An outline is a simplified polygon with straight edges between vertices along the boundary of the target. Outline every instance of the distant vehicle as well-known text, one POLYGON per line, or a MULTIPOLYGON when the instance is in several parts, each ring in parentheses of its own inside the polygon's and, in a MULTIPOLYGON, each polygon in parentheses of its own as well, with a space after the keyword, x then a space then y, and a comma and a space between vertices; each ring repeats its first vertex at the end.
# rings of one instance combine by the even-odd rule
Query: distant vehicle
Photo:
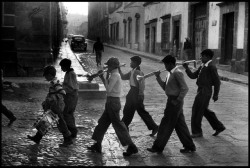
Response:
POLYGON ((85 40, 85 37, 81 35, 73 35, 71 40, 71 44, 70 44, 72 51, 81 50, 85 51, 86 53, 87 49, 87 44, 85 40))

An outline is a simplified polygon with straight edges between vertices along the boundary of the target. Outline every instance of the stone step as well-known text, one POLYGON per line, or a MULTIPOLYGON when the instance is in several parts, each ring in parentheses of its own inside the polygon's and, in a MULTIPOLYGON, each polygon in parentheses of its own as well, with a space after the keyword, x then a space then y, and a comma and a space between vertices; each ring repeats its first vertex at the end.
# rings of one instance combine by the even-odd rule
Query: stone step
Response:
MULTIPOLYGON (((83 100, 94 99, 106 99, 106 90, 104 85, 102 84, 97 84, 98 85, 98 89, 88 89, 90 88, 83 89, 79 89, 78 94, 79 94, 79 98, 80 96, 83 100)), ((95 85, 96 87, 96 84, 90 84, 92 85, 86 85, 84 86, 83 84, 83 87, 87 87, 89 86, 93 87, 95 85)))

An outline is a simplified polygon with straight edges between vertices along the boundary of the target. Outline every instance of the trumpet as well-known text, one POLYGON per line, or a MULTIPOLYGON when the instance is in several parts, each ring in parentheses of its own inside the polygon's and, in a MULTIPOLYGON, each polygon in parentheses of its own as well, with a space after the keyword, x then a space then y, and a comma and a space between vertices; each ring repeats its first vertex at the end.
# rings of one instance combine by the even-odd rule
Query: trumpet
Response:
MULTIPOLYGON (((154 71, 147 74, 143 76, 139 75, 136 76, 136 79, 139 81, 143 79, 145 79, 149 77, 154 76, 154 73, 159 71, 158 69, 158 71, 154 71)), ((189 64, 190 63, 194 63, 194 67, 196 68, 196 65, 198 61, 196 60, 189 60, 191 61, 178 62, 175 64, 179 66, 178 67, 184 64, 185 63, 189 64)), ((165 69, 164 70, 160 70, 160 73, 165 72, 163 71, 168 71, 165 69)))
MULTIPOLYGON (((98 72, 94 74, 88 74, 83 76, 88 78, 86 79, 91 82, 93 79, 103 74, 108 71, 108 68, 106 67, 103 68, 105 69, 98 71, 98 72)), ((124 63, 119 66, 120 67, 122 67, 126 65, 125 63, 124 63)))

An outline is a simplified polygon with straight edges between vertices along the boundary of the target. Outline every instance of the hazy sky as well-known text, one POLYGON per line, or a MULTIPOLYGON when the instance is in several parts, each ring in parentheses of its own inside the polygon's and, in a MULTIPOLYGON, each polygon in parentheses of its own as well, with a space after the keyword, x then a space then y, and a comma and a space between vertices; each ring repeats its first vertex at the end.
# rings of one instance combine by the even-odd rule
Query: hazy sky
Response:
POLYGON ((68 13, 76 13, 86 15, 88 15, 88 2, 63 2, 65 6, 68 10, 68 13))

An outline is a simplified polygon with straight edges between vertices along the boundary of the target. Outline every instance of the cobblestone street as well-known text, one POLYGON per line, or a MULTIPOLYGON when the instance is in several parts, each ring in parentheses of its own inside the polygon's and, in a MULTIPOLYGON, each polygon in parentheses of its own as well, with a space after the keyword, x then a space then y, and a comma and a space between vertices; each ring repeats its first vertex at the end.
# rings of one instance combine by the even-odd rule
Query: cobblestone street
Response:
MULTIPOLYGON (((47 93, 47 87, 43 85, 36 87, 21 89, 17 89, 12 92, 3 92, 3 104, 15 114, 18 119, 14 123, 10 128, 6 126, 8 120, 2 114, 2 162, 1 166, 10 166, 14 165, 19 166, 245 166, 249 165, 248 154, 248 86, 222 81, 218 102, 210 102, 209 108, 215 111, 218 118, 225 125, 227 129, 216 137, 211 135, 215 132, 204 117, 202 124, 203 133, 204 137, 193 139, 197 149, 195 153, 183 154, 178 151, 183 147, 174 130, 162 154, 153 154, 145 150, 153 145, 155 137, 148 136, 151 133, 137 113, 135 113, 134 119, 129 127, 131 136, 138 148, 139 152, 129 157, 124 157, 121 153, 127 149, 121 145, 116 135, 112 126, 110 126, 102 144, 103 149, 102 154, 94 153, 87 151, 86 147, 93 143, 91 137, 95 126, 104 109, 105 99, 95 100, 84 100, 79 97, 77 108, 75 114, 77 126, 79 132, 78 136, 73 145, 67 148, 61 148, 57 145, 62 142, 63 138, 56 127, 43 139, 39 145, 36 145, 25 137, 29 134, 36 134, 32 126, 38 115, 37 111, 41 108, 41 103, 47 93)), ((157 124, 160 123, 166 103, 167 98, 154 77, 146 79, 145 99, 144 102, 146 110, 150 113, 157 124)), ((189 91, 185 98, 184 109, 185 119, 190 131, 191 119, 191 110, 197 87, 194 80, 189 79, 182 68, 189 88, 189 91)), ((107 47, 105 47, 102 63, 106 62, 110 56, 118 57, 121 63, 126 63, 126 67, 122 67, 122 72, 127 72, 131 69, 129 68, 131 54, 107 47)), ((95 57, 92 52, 92 44, 88 43, 88 52, 84 53, 76 53, 80 60, 85 63, 86 68, 95 72, 95 57)), ((164 67, 158 62, 143 57, 141 68, 144 74, 161 69, 164 67)), ((129 85, 128 81, 124 81, 122 85, 122 96, 121 101, 123 110, 125 102, 125 97, 129 89, 129 85)), ((62 55, 68 54, 70 49, 68 45, 62 45, 62 55)), ((96 82, 101 82, 98 78, 96 82)), ((164 76, 165 72, 160 75, 164 76)))

